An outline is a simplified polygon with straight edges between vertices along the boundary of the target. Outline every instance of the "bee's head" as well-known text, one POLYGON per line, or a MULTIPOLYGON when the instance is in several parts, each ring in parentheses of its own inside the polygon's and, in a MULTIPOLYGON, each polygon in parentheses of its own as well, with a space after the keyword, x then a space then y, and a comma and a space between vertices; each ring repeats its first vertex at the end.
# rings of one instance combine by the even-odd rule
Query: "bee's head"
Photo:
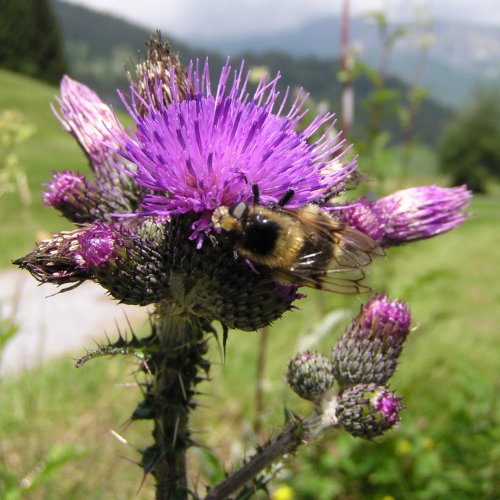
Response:
POLYGON ((248 214, 248 204, 244 202, 239 202, 229 207, 222 206, 214 210, 212 217, 212 223, 214 228, 218 231, 222 231, 227 233, 231 232, 241 233, 245 219, 248 214))

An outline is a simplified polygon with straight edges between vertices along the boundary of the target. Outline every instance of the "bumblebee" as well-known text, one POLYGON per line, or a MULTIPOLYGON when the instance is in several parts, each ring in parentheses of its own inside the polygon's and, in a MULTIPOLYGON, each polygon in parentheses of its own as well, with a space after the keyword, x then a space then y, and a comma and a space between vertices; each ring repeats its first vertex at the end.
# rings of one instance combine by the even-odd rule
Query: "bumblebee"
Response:
POLYGON ((364 268, 371 262, 374 256, 383 254, 383 251, 373 239, 323 211, 316 205, 309 204, 298 208, 285 208, 280 204, 267 206, 240 202, 230 207, 222 206, 215 210, 212 217, 213 227, 229 240, 239 254, 255 264, 264 266, 272 271, 273 276, 278 282, 349 294, 361 293, 370 290, 361 282, 365 276, 364 268))

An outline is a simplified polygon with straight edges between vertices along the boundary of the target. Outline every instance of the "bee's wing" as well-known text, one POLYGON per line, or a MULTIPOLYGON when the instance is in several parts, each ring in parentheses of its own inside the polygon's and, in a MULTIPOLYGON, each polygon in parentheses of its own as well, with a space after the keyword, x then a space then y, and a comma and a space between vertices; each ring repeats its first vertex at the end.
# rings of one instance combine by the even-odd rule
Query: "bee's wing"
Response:
POLYGON ((385 254, 379 246, 372 238, 340 221, 326 217, 308 220, 309 229, 316 232, 319 236, 331 242, 333 247, 327 263, 318 264, 321 260, 321 251, 301 256, 294 264, 293 268, 286 270, 281 269, 275 273, 278 280, 303 286, 346 294, 357 294, 369 291, 369 287, 361 283, 366 275, 363 268, 370 264, 374 256, 385 254))
POLYGON ((274 272, 275 279, 281 282, 289 284, 294 284, 298 286, 303 286, 349 295, 364 293, 370 291, 370 288, 361 283, 365 276, 364 270, 358 269, 354 269, 332 270, 328 271, 322 270, 316 271, 310 268, 294 268, 289 270, 280 270, 274 272))

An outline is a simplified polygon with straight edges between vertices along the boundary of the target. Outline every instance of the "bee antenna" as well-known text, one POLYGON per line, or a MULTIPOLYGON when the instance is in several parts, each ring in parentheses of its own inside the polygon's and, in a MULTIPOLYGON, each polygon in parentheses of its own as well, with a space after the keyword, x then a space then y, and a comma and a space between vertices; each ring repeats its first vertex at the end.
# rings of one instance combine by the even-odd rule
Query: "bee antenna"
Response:
POLYGON ((290 189, 284 194, 278 202, 277 205, 281 207, 282 207, 294 196, 295 192, 293 189, 290 189))
POLYGON ((257 184, 252 184, 253 202, 254 205, 256 205, 259 203, 260 199, 260 193, 259 188, 257 184))

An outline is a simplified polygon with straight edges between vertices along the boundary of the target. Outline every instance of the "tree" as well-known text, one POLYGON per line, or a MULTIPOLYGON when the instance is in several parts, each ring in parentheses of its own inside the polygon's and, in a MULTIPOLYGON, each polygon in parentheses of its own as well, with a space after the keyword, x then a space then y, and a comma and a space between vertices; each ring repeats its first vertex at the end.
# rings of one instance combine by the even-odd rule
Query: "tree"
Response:
POLYGON ((66 69, 61 38, 56 18, 53 12, 51 0, 0 0, 0 66, 53 83, 57 83, 66 69))
POLYGON ((450 175, 455 184, 461 184, 466 183, 474 192, 485 192, 489 180, 500 177, 500 91, 495 88, 481 88, 475 92, 473 99, 461 111, 454 122, 445 130, 439 149, 439 155, 442 171, 450 175))

